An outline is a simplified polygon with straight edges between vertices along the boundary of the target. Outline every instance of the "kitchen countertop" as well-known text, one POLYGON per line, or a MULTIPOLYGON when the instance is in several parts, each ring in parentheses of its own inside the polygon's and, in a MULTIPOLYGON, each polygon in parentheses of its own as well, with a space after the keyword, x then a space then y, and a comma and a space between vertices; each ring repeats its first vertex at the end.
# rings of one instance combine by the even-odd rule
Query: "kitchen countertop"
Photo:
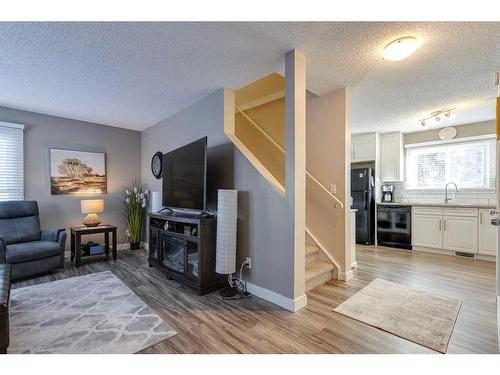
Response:
POLYGON ((471 204, 451 203, 447 204, 443 203, 432 203, 416 202, 400 203, 377 203, 377 205, 400 206, 417 206, 434 207, 438 207, 461 208, 479 208, 492 209, 496 209, 496 205, 484 204, 471 204))

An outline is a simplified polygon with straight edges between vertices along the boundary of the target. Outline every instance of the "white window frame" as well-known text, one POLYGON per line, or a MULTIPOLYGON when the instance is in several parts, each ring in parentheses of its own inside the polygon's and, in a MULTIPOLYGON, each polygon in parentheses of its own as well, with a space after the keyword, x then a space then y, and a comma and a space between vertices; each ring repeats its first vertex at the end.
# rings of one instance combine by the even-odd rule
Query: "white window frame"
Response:
POLYGON ((25 155, 24 150, 24 134, 25 126, 21 124, 2 122, 0 120, 0 127, 8 128, 19 129, 22 131, 22 138, 20 150, 21 154, 21 164, 20 162, 21 167, 19 171, 21 182, 21 188, 17 198, 15 199, 24 200, 25 193, 24 168, 24 159, 25 155))
MULTIPOLYGON (((471 143, 483 140, 493 140, 497 137, 493 134, 487 134, 489 135, 484 135, 460 138, 447 141, 433 141, 409 144, 405 145, 405 190, 408 192, 424 192, 428 193, 437 192, 442 192, 444 188, 430 187, 418 187, 410 185, 408 179, 409 174, 408 171, 408 149, 417 148, 425 148, 435 146, 442 146, 455 143, 471 143)), ((463 187, 459 186, 460 190, 465 192, 469 191, 492 192, 496 191, 495 185, 492 181, 490 170, 490 163, 496 163, 496 156, 492 151, 490 146, 486 151, 488 160, 484 160, 485 165, 484 165, 486 176, 484 177, 488 186, 478 187, 463 187)), ((496 173, 496 167, 493 173, 496 173)), ((455 181, 447 181, 451 183, 455 181)), ((496 181, 497 176, 494 176, 496 181)))

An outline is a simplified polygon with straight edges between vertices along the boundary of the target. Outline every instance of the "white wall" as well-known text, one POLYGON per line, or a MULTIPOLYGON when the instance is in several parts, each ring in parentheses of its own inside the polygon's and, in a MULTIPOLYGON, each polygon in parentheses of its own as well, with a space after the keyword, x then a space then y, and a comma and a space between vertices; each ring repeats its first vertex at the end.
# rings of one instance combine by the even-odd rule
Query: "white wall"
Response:
POLYGON ((330 251, 332 256, 340 265, 341 278, 349 278, 351 261, 350 256, 350 140, 350 90, 343 88, 307 101, 307 170, 315 176, 325 187, 329 188, 330 184, 335 184, 337 189, 336 195, 344 204, 344 209, 334 207, 334 203, 330 197, 308 180, 307 186, 306 203, 307 212, 306 219, 307 226, 312 229, 313 233, 330 251))

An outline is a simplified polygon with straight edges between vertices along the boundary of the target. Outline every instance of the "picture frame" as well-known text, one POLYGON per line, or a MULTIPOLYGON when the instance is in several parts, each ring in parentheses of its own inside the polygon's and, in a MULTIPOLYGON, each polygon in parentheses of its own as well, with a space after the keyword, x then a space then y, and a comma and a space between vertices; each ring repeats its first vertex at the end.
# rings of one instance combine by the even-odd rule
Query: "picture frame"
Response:
POLYGON ((100 195, 107 194, 107 184, 106 153, 51 148, 49 149, 50 155, 50 181, 51 195, 100 195))

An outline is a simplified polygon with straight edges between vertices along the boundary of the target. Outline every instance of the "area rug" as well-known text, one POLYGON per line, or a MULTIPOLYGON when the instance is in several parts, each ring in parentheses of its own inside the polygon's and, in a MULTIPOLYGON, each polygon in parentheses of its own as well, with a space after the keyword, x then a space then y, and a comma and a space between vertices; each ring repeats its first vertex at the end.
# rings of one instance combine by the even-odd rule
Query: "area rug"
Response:
POLYGON ((380 279, 376 279, 340 305, 334 311, 349 317, 437 351, 445 354, 461 305, 461 301, 436 295, 423 291, 414 289, 395 283, 380 279))
POLYGON ((118 353, 129 354, 138 352, 176 334, 175 330, 144 303, 141 299, 110 271, 107 271, 11 290, 10 331, 11 342, 9 348, 9 353, 118 353))

